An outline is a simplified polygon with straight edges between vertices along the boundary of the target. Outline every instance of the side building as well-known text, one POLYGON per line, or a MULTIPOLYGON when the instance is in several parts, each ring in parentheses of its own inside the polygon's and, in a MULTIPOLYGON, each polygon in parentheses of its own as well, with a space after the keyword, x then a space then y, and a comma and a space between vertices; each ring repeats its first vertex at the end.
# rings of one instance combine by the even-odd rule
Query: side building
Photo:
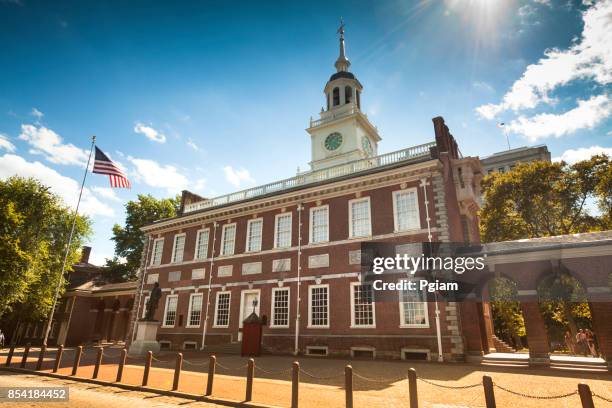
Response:
POLYGON ((527 163, 537 161, 551 161, 551 155, 546 145, 537 145, 539 146, 527 147, 526 146, 495 153, 489 156, 482 158, 481 162, 484 169, 484 175, 496 172, 504 172, 511 171, 518 162, 527 163))
POLYGON ((157 339, 165 349, 205 349, 205 345, 240 342, 242 322, 253 310, 264 318, 263 348, 268 352, 326 355, 370 355, 374 357, 438 359, 436 316, 440 321, 440 336, 444 360, 462 361, 469 355, 482 355, 492 349, 492 330, 487 304, 442 302, 435 304, 433 294, 412 291, 398 293, 396 302, 378 302, 372 286, 359 280, 361 242, 387 242, 400 245, 431 240, 443 242, 477 242, 479 238, 477 212, 480 206, 479 189, 483 169, 477 157, 461 157, 456 141, 440 116, 433 119, 434 136, 431 142, 384 154, 378 152, 381 136, 361 110, 363 86, 350 71, 341 31, 339 56, 335 64, 336 70, 324 87, 326 109, 308 127, 312 150, 311 170, 288 179, 210 199, 184 191, 181 212, 177 217, 156 222, 143 228, 146 235, 142 296, 137 295, 133 318, 142 317, 147 297, 155 282, 159 282, 163 295, 155 317, 162 322, 157 339))

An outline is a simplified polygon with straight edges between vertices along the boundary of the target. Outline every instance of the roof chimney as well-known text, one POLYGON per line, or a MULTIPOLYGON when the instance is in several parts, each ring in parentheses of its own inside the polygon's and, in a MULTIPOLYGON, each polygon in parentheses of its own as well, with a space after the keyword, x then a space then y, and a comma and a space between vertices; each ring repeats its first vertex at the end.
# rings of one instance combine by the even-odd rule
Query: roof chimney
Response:
POLYGON ((88 264, 91 251, 92 248, 89 246, 83 246, 82 249, 80 264, 88 264))

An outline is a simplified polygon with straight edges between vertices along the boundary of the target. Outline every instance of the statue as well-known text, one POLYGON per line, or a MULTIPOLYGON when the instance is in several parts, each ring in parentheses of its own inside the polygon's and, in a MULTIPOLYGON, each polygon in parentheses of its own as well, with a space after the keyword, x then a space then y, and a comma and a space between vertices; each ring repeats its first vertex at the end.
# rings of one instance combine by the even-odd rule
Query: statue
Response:
POLYGON ((143 320, 152 321, 156 310, 158 306, 162 293, 158 282, 155 282, 154 287, 151 292, 149 299, 146 305, 146 311, 145 316, 143 320))

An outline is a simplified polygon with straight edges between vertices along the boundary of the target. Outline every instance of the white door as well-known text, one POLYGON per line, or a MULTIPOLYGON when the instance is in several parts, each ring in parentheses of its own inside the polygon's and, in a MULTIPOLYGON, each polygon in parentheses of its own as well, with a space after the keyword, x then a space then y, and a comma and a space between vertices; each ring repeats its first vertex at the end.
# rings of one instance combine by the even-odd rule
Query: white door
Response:
MULTIPOLYGON (((242 328, 243 326, 243 321, 254 311, 259 317, 260 305, 260 289, 254 289, 252 290, 246 290, 242 291, 241 296, 241 309, 240 314, 239 327, 242 328), (256 300, 256 305, 254 308, 253 303, 256 300)), ((238 340, 241 341, 242 339, 242 332, 240 331, 238 335, 238 340)))

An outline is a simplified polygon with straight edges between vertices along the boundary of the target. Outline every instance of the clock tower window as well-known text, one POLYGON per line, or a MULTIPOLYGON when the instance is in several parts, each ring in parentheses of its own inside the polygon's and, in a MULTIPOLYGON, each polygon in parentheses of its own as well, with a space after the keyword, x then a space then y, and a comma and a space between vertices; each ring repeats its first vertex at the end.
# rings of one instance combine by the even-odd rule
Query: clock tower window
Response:
POLYGON ((336 106, 340 104, 340 89, 337 87, 336 86, 333 90, 333 106, 336 106))
POLYGON ((346 86, 345 89, 345 104, 347 104, 351 103, 352 99, 352 89, 350 86, 346 86))

